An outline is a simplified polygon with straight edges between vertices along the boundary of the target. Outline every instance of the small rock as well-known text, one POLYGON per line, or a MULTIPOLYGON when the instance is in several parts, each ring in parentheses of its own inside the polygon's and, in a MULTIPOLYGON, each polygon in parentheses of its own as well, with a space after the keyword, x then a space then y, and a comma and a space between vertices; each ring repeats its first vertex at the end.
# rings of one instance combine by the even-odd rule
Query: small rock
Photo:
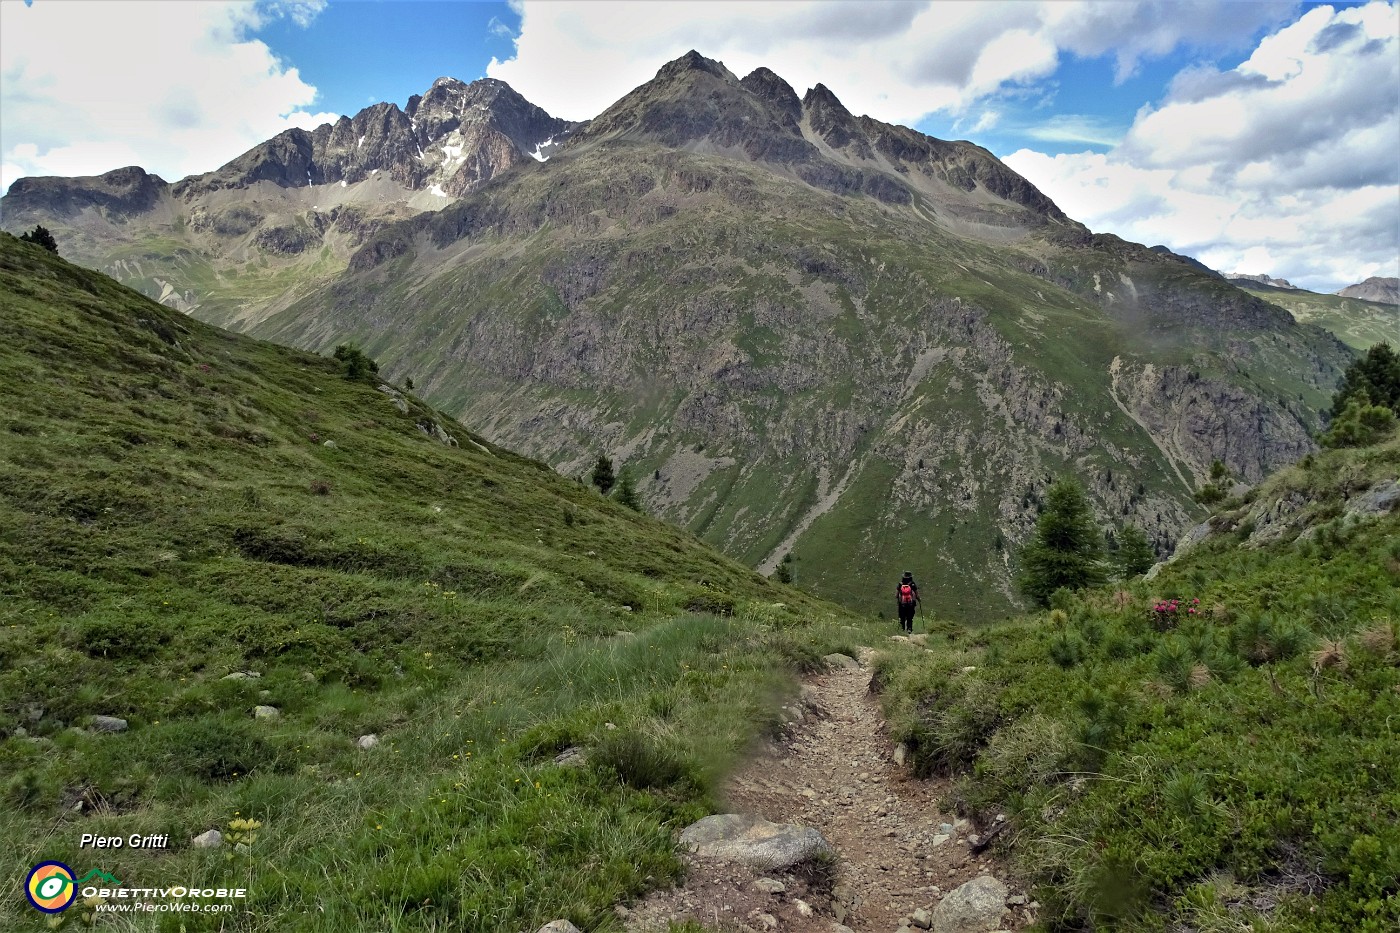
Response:
POLYGON ((978 669, 974 666, 968 666, 961 668, 961 673, 969 673, 974 672, 978 669))
POLYGON ((301 679, 305 682, 315 683, 317 678, 315 674, 311 672, 303 672, 301 679))
POLYGON ((233 681, 251 679, 257 679, 261 677, 260 673, 252 671, 236 671, 226 675, 221 679, 227 681, 233 681))
POLYGON ((586 759, 583 752, 583 749, 577 746, 570 746, 561 752, 553 758, 554 764, 563 767, 580 767, 586 764, 586 759))
POLYGON ((910 922, 913 926, 926 931, 932 927, 932 914, 927 909, 919 908, 910 915, 910 922))
POLYGON ((764 877, 760 877, 753 882, 753 888, 758 891, 772 895, 782 893, 786 891, 786 886, 778 880, 764 877))
POLYGON ((194 848, 217 848, 221 846, 223 839, 221 832, 216 829, 211 829, 193 838, 191 843, 194 848))
POLYGON ((610 731, 616 730, 616 725, 611 722, 604 722, 604 728, 610 731))
POLYGON ((41 705, 35 704, 30 704, 25 707, 24 712, 25 718, 29 721, 33 723, 39 722, 43 717, 46 709, 41 705))
POLYGON ((235 844, 234 848, 237 853, 242 854, 248 854, 252 852, 251 848, 248 844, 240 842, 240 843, 235 844))
POLYGON ((761 924, 763 930, 775 930, 778 925, 777 919, 770 913, 756 911, 749 916, 761 924))
POLYGON ((539 929, 538 933, 582 933, 572 922, 565 919, 560 919, 549 922, 539 929))
POLYGON ((1027 897, 1021 893, 1007 898, 1007 904, 1010 906, 1021 906, 1027 904, 1027 897))
POLYGON ((793 904, 796 911, 802 918, 809 918, 814 916, 815 911, 811 906, 801 899, 794 899, 793 904))
POLYGON ((906 762, 909 752, 908 746, 904 743, 900 743, 895 748, 893 754, 893 759, 896 765, 903 766, 906 762))
POLYGON ((260 705, 255 707, 253 712, 256 720, 275 720, 280 718, 280 710, 276 707, 260 705))
POLYGON ((271 690, 260 690, 258 693, 259 698, 263 699, 267 699, 271 698, 272 694, 271 690))
POLYGON ((830 933, 854 933, 854 931, 849 927, 839 923, 833 923, 830 933))
POLYGON ((11 734, 15 737, 20 738, 28 736, 28 731, 22 726, 16 726, 11 734))
POLYGON ((931 848, 935 848, 947 843, 951 837, 949 834, 944 833, 934 836, 929 840, 928 845, 931 848))
POLYGON ((91 727, 93 731, 107 733, 115 733, 127 730, 128 724, 127 720, 117 717, 98 715, 92 718, 91 727))
POLYGON ((962 885, 951 892, 940 902, 933 914, 933 930, 937 933, 986 933, 1000 929, 1002 917, 1006 914, 1006 900, 1009 892, 1004 884, 990 875, 984 875, 962 885))
POLYGON ((395 397, 391 401, 399 411, 406 414, 409 412, 409 405, 403 398, 395 397))
POLYGON ((908 641, 912 644, 923 646, 927 644, 928 636, 927 632, 908 636, 908 641))
POLYGON ((323 443, 323 447, 333 449, 334 449, 338 446, 334 440, 327 440, 323 443))
POLYGON ((838 653, 825 655, 823 659, 830 668, 838 668, 850 670, 855 670, 860 668, 860 664, 856 659, 844 654, 838 653))
POLYGON ((367 734, 359 737, 356 743, 357 748, 364 750, 372 749, 381 743, 377 734, 367 734))
POLYGON ((834 850, 819 830, 814 827, 771 823, 755 816, 738 814, 717 814, 705 818, 687 827, 680 835, 680 842, 703 856, 744 863, 766 870, 779 870, 802 862, 819 854, 832 854, 834 850))

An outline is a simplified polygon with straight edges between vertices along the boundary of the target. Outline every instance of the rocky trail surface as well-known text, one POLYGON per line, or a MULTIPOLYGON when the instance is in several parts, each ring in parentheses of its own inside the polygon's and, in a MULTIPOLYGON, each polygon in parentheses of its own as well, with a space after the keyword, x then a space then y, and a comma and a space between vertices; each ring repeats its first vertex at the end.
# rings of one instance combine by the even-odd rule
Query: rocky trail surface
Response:
POLYGON ((1036 906, 1025 893, 1005 885, 1006 872, 987 852, 973 854, 978 840, 974 826, 938 808, 948 783, 915 779, 896 759, 902 756, 886 735, 883 714, 870 688, 872 650, 863 649, 861 661, 832 655, 830 671, 808 677, 798 701, 786 709, 791 722, 780 739, 770 744, 730 778, 724 799, 731 816, 713 816, 687 829, 681 838, 693 850, 685 881, 678 887, 657 893, 630 909, 618 908, 629 933, 658 933, 671 922, 693 920, 712 930, 793 933, 891 933, 932 929, 939 933, 968 933, 1020 929, 1032 922, 1036 906), (831 855, 810 857, 825 848, 831 855))

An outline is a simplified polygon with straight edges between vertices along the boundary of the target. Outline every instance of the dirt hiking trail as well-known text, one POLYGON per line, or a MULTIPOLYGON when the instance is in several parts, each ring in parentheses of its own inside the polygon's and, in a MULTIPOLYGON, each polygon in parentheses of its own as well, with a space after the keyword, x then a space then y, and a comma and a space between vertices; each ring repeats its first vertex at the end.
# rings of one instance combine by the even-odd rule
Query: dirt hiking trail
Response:
MULTIPOLYGON (((860 662, 841 658, 830 671, 806 677, 800 699, 787 708, 791 721, 778 740, 767 745, 728 780, 723 801, 728 812, 755 815, 771 822, 816 827, 836 851, 835 868, 762 871, 737 862, 688 855, 688 873, 680 887, 655 893, 631 909, 617 909, 629 933, 660 933, 671 922, 694 920, 711 930, 792 933, 889 933, 927 929, 941 901, 965 882, 990 874, 1008 885, 1007 909, 1000 922, 977 930, 1019 930, 1033 921, 1036 906, 987 851, 973 855, 976 828, 939 809, 938 800, 950 787, 946 780, 917 780, 896 758, 877 697, 870 692, 872 649, 862 649, 860 662)), ((945 915, 941 930, 973 930, 945 915)))

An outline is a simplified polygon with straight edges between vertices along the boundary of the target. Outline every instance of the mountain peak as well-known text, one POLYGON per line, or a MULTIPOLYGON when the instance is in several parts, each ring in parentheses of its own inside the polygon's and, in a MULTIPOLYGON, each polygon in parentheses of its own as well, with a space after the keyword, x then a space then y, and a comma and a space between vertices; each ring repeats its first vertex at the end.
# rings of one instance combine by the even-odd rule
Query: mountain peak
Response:
POLYGON ((802 105, 793 88, 781 77, 766 67, 759 67, 743 78, 740 82, 743 87, 758 97, 774 105, 791 120, 792 125, 796 125, 801 119, 802 105))
POLYGON ((662 66, 657 73, 657 79, 674 78, 684 75, 688 72, 697 71, 707 73, 722 79, 734 80, 734 77, 721 62, 706 58, 697 51, 692 49, 680 57, 662 66))
POLYGON ((1392 277, 1377 277, 1373 276, 1360 283, 1351 285, 1336 292, 1338 296, 1391 304, 1400 304, 1400 278, 1392 277))

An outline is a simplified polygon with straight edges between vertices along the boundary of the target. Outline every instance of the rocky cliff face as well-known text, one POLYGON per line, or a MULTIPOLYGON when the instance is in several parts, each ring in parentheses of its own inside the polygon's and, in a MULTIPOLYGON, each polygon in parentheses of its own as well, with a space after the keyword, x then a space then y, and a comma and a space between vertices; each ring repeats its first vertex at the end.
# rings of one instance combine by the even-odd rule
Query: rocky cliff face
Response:
POLYGON ((1400 304, 1400 278, 1390 277, 1370 277, 1363 282, 1346 287, 1337 292, 1339 296, 1389 304, 1400 304))

